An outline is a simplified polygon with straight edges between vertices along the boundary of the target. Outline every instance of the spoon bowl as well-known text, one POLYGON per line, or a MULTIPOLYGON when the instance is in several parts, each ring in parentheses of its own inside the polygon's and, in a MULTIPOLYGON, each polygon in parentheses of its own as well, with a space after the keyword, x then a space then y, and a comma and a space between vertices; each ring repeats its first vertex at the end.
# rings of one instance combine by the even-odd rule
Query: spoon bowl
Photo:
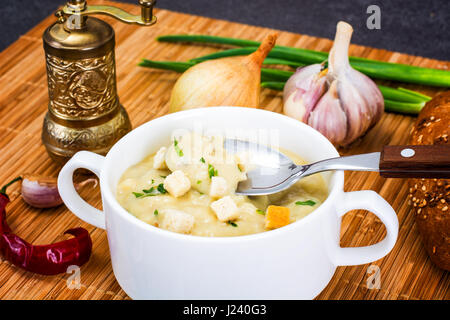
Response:
POLYGON ((285 190, 302 178, 320 172, 334 170, 370 171, 378 172, 385 177, 445 178, 450 176, 450 148, 445 146, 384 146, 383 152, 379 152, 332 158, 305 165, 297 165, 288 157, 275 149, 255 143, 236 139, 224 139, 224 149, 231 154, 248 153, 251 168, 247 173, 247 180, 240 182, 235 194, 252 196, 273 194, 285 190))

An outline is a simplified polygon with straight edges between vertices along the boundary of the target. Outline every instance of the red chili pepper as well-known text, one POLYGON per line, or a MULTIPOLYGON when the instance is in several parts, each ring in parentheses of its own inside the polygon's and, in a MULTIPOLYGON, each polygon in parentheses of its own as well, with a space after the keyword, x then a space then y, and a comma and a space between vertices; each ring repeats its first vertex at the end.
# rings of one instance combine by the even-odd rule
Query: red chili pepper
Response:
POLYGON ((72 234, 74 238, 48 245, 32 245, 11 232, 11 230, 6 221, 6 206, 9 202, 9 198, 6 193, 6 188, 16 181, 21 179, 17 178, 0 189, 0 251, 4 258, 15 265, 29 271, 39 274, 50 275, 67 272, 67 268, 71 265, 81 266, 89 260, 92 249, 92 242, 89 234, 87 230, 81 227, 68 230, 64 234, 72 234))

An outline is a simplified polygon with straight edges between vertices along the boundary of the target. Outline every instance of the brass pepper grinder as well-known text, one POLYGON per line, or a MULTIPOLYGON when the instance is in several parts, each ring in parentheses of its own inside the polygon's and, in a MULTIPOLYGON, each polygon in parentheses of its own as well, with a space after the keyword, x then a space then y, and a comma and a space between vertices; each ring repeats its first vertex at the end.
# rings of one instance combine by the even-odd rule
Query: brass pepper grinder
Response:
POLYGON ((99 5, 90 6, 83 0, 70 0, 63 8, 55 13, 59 20, 45 30, 43 37, 47 71, 49 96, 48 111, 45 117, 42 134, 42 140, 50 156, 60 163, 67 161, 75 152, 82 150, 87 150, 102 154, 106 154, 112 145, 125 134, 131 130, 131 124, 127 114, 120 102, 117 94, 116 81, 114 48, 115 44, 115 32, 109 24, 97 18, 86 16, 92 14, 106 14, 126 23, 144 26, 150 26, 157 22, 153 12, 154 0, 140 0, 141 16, 136 16, 115 7, 99 5))

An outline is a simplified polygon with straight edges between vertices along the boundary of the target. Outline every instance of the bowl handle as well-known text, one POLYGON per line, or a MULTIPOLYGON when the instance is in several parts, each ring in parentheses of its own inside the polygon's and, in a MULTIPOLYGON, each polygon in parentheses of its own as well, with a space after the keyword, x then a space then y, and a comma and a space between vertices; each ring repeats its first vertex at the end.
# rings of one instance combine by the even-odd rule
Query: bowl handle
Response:
POLYGON ((61 170, 58 176, 58 190, 63 201, 68 208, 77 216, 84 221, 99 228, 105 229, 105 217, 102 211, 95 208, 81 198, 75 188, 73 182, 73 174, 76 169, 83 168, 87 169, 95 173, 100 179, 100 173, 105 157, 99 155, 88 151, 80 151, 75 154, 64 166, 61 170))
POLYGON ((396 243, 399 225, 396 213, 386 200, 381 197, 378 193, 368 190, 363 191, 347 192, 343 194, 343 198, 341 202, 337 207, 337 213, 340 218, 351 210, 360 209, 364 209, 372 212, 382 221, 386 228, 387 233, 385 238, 380 242, 373 245, 360 247, 351 247, 343 248, 338 245, 337 250, 333 250, 335 254, 333 260, 336 266, 343 266, 364 264, 372 262, 382 258, 390 252, 396 243))

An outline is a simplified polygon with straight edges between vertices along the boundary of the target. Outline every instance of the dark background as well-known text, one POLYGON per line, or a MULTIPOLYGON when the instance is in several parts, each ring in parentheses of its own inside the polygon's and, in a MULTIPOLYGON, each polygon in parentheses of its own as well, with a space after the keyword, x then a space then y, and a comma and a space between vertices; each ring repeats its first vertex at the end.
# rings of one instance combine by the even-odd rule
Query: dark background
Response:
MULTIPOLYGON (((450 38, 449 34, 450 14, 450 0, 303 0, 158 0, 157 7, 171 10, 278 29, 315 36, 330 38, 334 38, 335 27, 338 20, 344 20, 352 24, 355 30, 352 43, 444 60, 450 60, 450 38), (378 5, 381 9, 381 30, 369 30, 366 26, 366 20, 370 14, 366 14, 367 7, 372 4, 378 5)), ((1 0, 0 11, 0 50, 2 50, 56 9, 66 1, 63 0, 1 0)), ((137 3, 139 0, 121 0, 124 2, 137 3)))

